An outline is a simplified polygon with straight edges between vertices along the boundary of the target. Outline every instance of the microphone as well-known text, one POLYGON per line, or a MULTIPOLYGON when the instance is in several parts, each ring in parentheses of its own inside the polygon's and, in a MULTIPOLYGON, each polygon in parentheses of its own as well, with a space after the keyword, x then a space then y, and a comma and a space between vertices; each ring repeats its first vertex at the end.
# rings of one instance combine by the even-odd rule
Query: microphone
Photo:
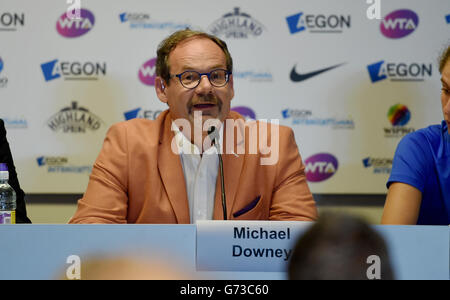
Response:
POLYGON ((226 196, 225 193, 224 178, 223 163, 222 156, 220 152, 220 147, 218 139, 218 133, 215 126, 211 126, 209 130, 208 131, 208 135, 211 139, 212 143, 216 148, 218 153, 219 161, 219 166, 221 182, 221 194, 223 213, 224 220, 227 220, 226 196))

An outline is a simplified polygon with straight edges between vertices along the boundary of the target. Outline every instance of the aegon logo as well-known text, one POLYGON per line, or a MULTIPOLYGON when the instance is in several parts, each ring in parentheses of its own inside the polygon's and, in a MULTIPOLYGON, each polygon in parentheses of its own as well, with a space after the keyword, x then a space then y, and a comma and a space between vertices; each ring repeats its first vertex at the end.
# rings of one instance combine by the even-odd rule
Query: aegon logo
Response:
POLYGON ((63 76, 65 80, 98 80, 99 75, 106 75, 106 63, 90 62, 81 63, 79 62, 71 62, 63 61, 59 63, 57 59, 52 61, 41 64, 41 68, 46 82, 47 81, 54 80, 63 76))
MULTIPOLYGON (((6 77, 0 77, 0 88, 6 87, 6 86, 8 82, 8 78, 6 77)), ((0 75, 4 67, 4 64, 2 59, 0 56, 0 75)))
POLYGON ((228 39, 229 38, 247 38, 251 36, 256 37, 260 36, 263 32, 265 30, 263 25, 258 21, 254 19, 247 13, 241 12, 239 7, 235 7, 233 12, 223 15, 223 17, 217 20, 209 26, 208 31, 217 36, 223 36, 228 39))
POLYGON ((290 109, 286 109, 282 111, 282 115, 284 119, 292 119, 292 125, 309 126, 313 126, 330 127, 333 129, 354 129, 355 125, 353 120, 350 116, 346 118, 340 117, 319 117, 313 116, 312 111, 308 110, 290 109))
POLYGON ((381 22, 380 29, 383 35, 389 38, 396 39, 405 37, 415 31, 419 24, 419 18, 417 14, 410 10, 404 9, 392 12, 385 17, 381 22))
POLYGON ((424 81, 426 77, 432 77, 432 64, 418 63, 394 63, 388 62, 386 64, 384 60, 379 62, 372 64, 367 67, 372 83, 375 83, 389 78, 391 82, 392 81, 424 81))
POLYGON ((137 108, 126 112, 124 114, 125 120, 129 120, 137 118, 142 118, 150 120, 155 120, 162 111, 160 110, 142 110, 141 108, 137 108))
POLYGON ((68 18, 66 11, 60 16, 56 23, 56 28, 59 34, 65 37, 72 38, 78 37, 83 35, 90 31, 93 27, 95 23, 95 18, 92 12, 86 9, 81 9, 80 12, 81 19, 72 18, 68 18))
POLYGON ((230 108, 232 109, 230 110, 238 113, 243 116, 247 120, 256 120, 256 115, 254 111, 250 108, 245 106, 240 106, 236 107, 230 108))
POLYGON ((312 111, 303 109, 302 110, 296 109, 286 109, 282 111, 282 115, 284 119, 292 118, 297 119, 303 119, 312 116, 312 111))
POLYGON ((138 74, 138 76, 141 82, 146 85, 154 86, 156 77, 156 58, 152 58, 143 64, 140 68, 138 74))
POLYGON ((40 167, 47 165, 50 166, 58 166, 63 165, 68 163, 68 158, 66 157, 48 157, 42 156, 37 158, 37 162, 40 167))
POLYGON ((446 20, 447 24, 450 24, 450 14, 446 16, 446 20))
POLYGON ((314 155, 309 158, 305 161, 305 169, 306 177, 309 182, 319 182, 327 180, 331 177, 337 172, 338 168, 338 160, 333 155, 326 153, 320 153, 315 155, 314 155))
POLYGON ((124 12, 124 13, 119 14, 119 18, 121 23, 125 24, 129 24, 129 29, 143 29, 166 30, 175 31, 183 29, 193 27, 189 24, 185 23, 177 23, 170 21, 165 21, 167 20, 161 21, 151 20, 150 15, 146 13, 135 12, 131 13, 124 12))
POLYGON ((373 173, 376 174, 390 174, 391 172, 393 160, 392 158, 374 158, 368 157, 363 159, 363 164, 366 169, 371 168, 373 168, 373 173))
POLYGON ((337 15, 336 14, 328 15, 318 14, 320 15, 306 14, 301 12, 296 14, 286 17, 288 27, 291 34, 295 34, 304 31, 308 29, 310 33, 342 33, 345 28, 351 28, 351 16, 337 15))
POLYGON ((13 13, 5 12, 0 14, 0 32, 3 31, 16 31, 18 26, 24 26, 25 21, 25 17, 24 13, 19 14, 17 13, 13 13))
POLYGON ((59 157, 41 156, 36 159, 39 167, 43 167, 47 166, 47 172, 50 173, 78 173, 76 174, 85 173, 90 174, 92 170, 92 166, 88 165, 82 166, 68 165, 69 159, 66 157, 59 157))

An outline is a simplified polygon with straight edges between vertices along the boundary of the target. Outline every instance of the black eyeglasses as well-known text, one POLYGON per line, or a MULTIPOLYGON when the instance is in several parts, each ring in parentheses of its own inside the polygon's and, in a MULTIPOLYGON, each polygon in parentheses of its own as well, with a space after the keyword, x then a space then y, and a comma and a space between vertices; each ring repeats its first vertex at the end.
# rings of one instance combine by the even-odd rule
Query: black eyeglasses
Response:
POLYGON ((192 70, 185 71, 179 74, 174 75, 170 75, 170 78, 178 77, 182 86, 188 89, 193 89, 197 87, 200 83, 202 76, 205 75, 207 76, 210 83, 215 87, 223 87, 228 83, 231 72, 223 69, 216 69, 206 73, 200 73, 196 71, 190 71, 192 70))

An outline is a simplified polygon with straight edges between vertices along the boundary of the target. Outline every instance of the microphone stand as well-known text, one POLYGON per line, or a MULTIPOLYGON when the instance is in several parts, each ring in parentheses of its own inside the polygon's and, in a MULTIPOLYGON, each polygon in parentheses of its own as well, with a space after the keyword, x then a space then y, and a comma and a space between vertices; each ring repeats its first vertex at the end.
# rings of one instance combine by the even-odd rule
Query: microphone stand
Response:
POLYGON ((212 142, 213 144, 216 148, 218 153, 219 161, 219 167, 221 182, 221 195, 223 212, 223 216, 224 220, 227 220, 226 196, 225 191, 224 178, 223 163, 222 156, 220 152, 220 148, 219 144, 217 140, 217 133, 215 133, 216 128, 213 125, 208 131, 208 136, 213 137, 212 142))

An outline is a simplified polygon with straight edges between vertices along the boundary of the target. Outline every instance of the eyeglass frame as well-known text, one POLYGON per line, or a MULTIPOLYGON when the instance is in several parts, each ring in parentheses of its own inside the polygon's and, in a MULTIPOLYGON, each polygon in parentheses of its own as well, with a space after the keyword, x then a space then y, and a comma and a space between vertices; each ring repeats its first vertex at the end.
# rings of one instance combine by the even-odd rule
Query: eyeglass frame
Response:
POLYGON ((188 70, 181 72, 183 73, 175 74, 169 74, 170 78, 178 77, 180 83, 184 88, 189 89, 193 89, 197 88, 201 81, 203 75, 206 75, 211 85, 215 87, 222 87, 227 85, 232 74, 232 72, 225 69, 218 68, 206 73, 201 73, 194 70, 188 70), (193 87, 186 87, 182 82, 181 76, 188 72, 193 72, 199 74, 199 78, 197 84, 193 87), (226 73, 226 80, 224 84, 218 86, 212 83, 210 77, 211 73, 218 70, 225 71, 226 73))

